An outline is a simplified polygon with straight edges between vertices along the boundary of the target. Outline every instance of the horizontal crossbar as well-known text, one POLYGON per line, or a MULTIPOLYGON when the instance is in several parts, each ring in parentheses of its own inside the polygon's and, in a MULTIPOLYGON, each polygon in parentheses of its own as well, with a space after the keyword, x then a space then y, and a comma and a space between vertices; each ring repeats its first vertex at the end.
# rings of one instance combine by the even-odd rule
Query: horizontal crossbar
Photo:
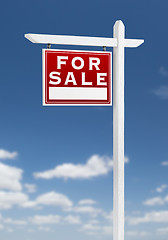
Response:
MULTIPOLYGON (((94 37, 93 37, 73 36, 59 35, 55 35, 35 34, 25 34, 25 37, 33 43, 50 44, 70 45, 90 46, 99 46, 104 47, 102 46, 111 47, 117 47, 117 39, 115 38, 94 37)), ((144 41, 145 40, 128 39, 124 39, 124 47, 137 47, 143 43, 144 41)))

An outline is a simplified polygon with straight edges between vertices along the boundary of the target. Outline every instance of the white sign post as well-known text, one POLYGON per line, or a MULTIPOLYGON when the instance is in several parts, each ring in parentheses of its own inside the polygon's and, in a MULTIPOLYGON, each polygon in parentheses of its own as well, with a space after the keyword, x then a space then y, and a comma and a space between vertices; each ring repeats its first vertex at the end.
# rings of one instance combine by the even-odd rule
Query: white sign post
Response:
POLYGON ((114 162, 113 173, 113 240, 124 240, 124 51, 125 47, 137 47, 141 45, 145 40, 129 39, 125 39, 125 28, 123 22, 120 20, 115 23, 113 31, 113 38, 86 37, 72 36, 49 35, 39 34, 25 34, 25 37, 29 40, 34 43, 53 44, 76 45, 87 46, 100 46, 113 47, 113 158, 114 162))
POLYGON ((113 220, 113 240, 124 240, 124 49, 125 45, 124 41, 125 37, 125 28, 122 22, 119 21, 114 24, 113 34, 114 38, 117 38, 118 42, 118 46, 115 48, 113 48, 113 163, 113 220))

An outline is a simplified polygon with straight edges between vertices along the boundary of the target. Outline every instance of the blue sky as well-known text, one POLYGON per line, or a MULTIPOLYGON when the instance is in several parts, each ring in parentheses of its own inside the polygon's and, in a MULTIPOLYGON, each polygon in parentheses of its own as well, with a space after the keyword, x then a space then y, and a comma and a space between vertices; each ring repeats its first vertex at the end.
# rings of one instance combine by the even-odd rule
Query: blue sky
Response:
MULTIPOLYGON (((64 240, 69 236, 75 240, 80 239, 112 239, 112 133, 113 129, 112 116, 112 107, 45 107, 41 105, 42 100, 41 91, 42 74, 41 51, 46 45, 33 44, 23 37, 25 33, 63 34, 69 35, 111 37, 113 24, 119 19, 123 21, 126 27, 126 38, 132 38, 145 39, 145 43, 137 49, 126 49, 125 72, 125 154, 126 158, 125 171, 125 240, 138 239, 167 240, 168 228, 168 138, 168 79, 167 42, 168 34, 167 27, 168 17, 167 13, 168 5, 167 0, 155 1, 114 1, 110 0, 84 1, 68 0, 56 1, 22 1, 18 0, 1 2, 0 17, 1 34, 0 77, 0 219, 0 235, 2 239, 8 240, 17 239, 34 240, 39 238, 42 240, 47 238, 51 240, 57 238, 64 240)), ((59 46, 52 48, 65 49, 102 50, 102 48, 59 46)))

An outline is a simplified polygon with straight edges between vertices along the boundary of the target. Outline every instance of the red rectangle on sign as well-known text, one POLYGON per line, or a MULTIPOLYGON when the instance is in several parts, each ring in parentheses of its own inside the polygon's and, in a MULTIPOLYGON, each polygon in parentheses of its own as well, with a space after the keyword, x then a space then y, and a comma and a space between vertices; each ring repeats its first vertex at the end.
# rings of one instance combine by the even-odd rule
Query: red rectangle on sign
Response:
POLYGON ((43 49, 43 105, 98 105, 112 105, 112 98, 111 94, 112 90, 111 88, 112 76, 111 71, 112 67, 111 58, 111 53, 109 52, 78 51, 62 50, 43 49))

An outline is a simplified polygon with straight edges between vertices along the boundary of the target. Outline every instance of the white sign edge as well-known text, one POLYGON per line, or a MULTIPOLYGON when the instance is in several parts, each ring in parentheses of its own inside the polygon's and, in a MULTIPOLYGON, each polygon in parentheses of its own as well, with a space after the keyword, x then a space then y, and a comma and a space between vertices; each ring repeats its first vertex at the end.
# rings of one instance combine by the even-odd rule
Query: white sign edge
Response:
MULTIPOLYGON (((26 33, 28 34, 24 34, 24 37, 33 43, 48 44, 67 45, 71 45, 90 46, 97 46, 104 47, 102 46, 111 47, 118 47, 117 38, 99 37, 76 36, 66 35, 56 35, 38 34, 26 33)), ((135 48, 143 44, 144 40, 142 39, 124 39, 124 47, 135 48)))
POLYGON ((108 53, 110 53, 111 59, 111 69, 110 67, 111 75, 111 94, 110 92, 111 103, 107 104, 46 104, 45 101, 45 90, 46 92, 45 85, 45 51, 62 51, 79 52, 83 52, 100 53, 104 53, 106 52, 104 51, 91 51, 73 50, 57 49, 42 49, 42 106, 60 106, 58 107, 65 106, 86 106, 84 107, 94 106, 96 107, 103 106, 105 107, 112 106, 112 52, 108 51, 105 51, 108 53))
POLYGON ((59 35, 35 34, 27 33, 29 34, 25 34, 24 37, 33 43, 49 44, 72 45, 91 46, 97 46, 104 47, 102 46, 113 47, 117 47, 117 39, 113 38, 101 37, 95 37, 79 36, 63 35, 59 35))

